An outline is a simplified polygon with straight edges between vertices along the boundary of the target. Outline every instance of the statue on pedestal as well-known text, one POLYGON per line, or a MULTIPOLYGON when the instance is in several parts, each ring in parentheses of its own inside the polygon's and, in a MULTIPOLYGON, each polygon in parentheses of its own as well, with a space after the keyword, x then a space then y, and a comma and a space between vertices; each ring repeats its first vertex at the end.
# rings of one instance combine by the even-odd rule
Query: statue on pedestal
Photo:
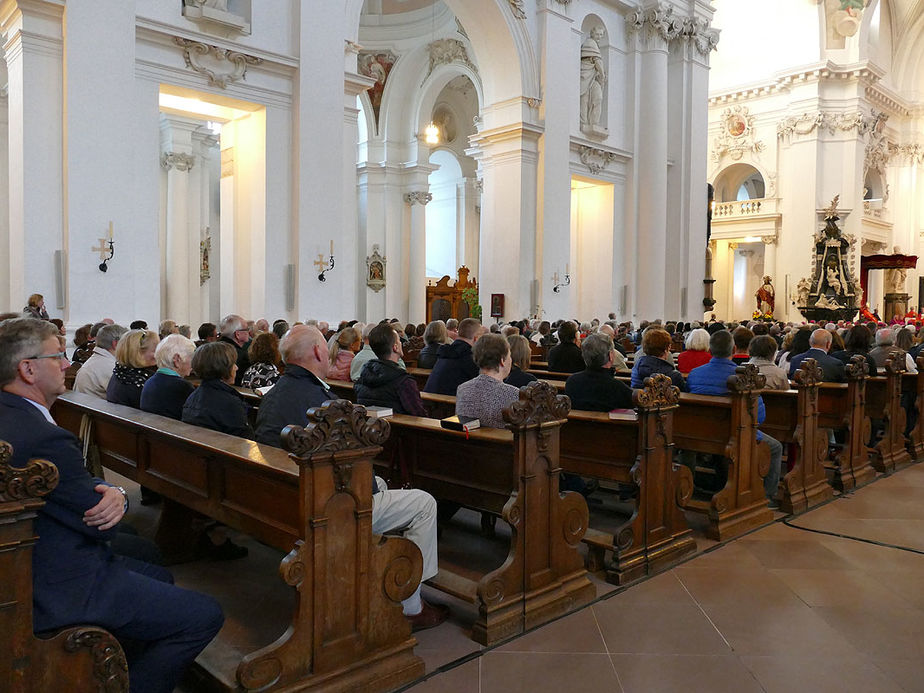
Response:
POLYGON ((604 37, 604 33, 601 27, 594 27, 581 47, 580 88, 580 117, 582 129, 594 130, 600 128, 603 108, 604 89, 607 79, 599 43, 604 37))
POLYGON ((757 311, 762 315, 773 315, 775 304, 775 291, 770 276, 764 276, 762 285, 755 294, 757 305, 757 311))

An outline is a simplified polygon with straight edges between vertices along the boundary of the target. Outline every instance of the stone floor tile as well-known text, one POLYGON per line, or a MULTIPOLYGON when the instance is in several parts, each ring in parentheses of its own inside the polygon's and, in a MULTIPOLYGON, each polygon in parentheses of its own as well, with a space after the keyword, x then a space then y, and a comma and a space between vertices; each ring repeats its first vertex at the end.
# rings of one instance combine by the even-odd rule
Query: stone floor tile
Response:
POLYGON ((734 655, 711 656, 670 655, 615 655, 611 656, 624 691, 628 693, 648 693, 654 691, 658 693, 690 693, 700 691, 712 693, 761 693, 763 689, 753 676, 734 655))
MULTIPOLYGON (((529 692, 536 693, 543 691, 562 693, 599 693, 603 691, 618 693, 622 690, 613 665, 607 654, 514 653, 493 651, 481 656, 481 693, 498 693, 529 692)), ((440 693, 446 693, 452 689, 445 686, 440 693)))
POLYGON ((481 689, 479 680, 481 660, 476 659, 437 675, 405 690, 411 693, 479 693, 481 689))
POLYGON ((607 649, 611 653, 684 654, 714 655, 731 653, 728 646, 702 611, 695 604, 649 604, 623 605, 615 598, 593 606, 607 649))
POLYGON ((592 608, 585 608, 515 639, 497 649, 498 652, 606 653, 606 648, 592 608))
POLYGON ((770 657, 742 656, 741 661, 753 674, 767 693, 792 693, 796 691, 809 691, 815 693, 901 693, 903 689, 873 663, 862 657, 838 657, 804 656, 770 657))

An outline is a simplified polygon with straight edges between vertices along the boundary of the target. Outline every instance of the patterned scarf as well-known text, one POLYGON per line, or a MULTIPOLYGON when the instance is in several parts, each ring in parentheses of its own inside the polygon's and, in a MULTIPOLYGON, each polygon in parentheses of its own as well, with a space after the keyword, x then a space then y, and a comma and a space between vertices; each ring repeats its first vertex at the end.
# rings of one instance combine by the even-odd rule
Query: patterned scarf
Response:
POLYGON ((140 390, 144 384, 156 371, 156 367, 150 367, 140 368, 128 366, 116 362, 113 372, 113 376, 122 384, 136 388, 140 390))

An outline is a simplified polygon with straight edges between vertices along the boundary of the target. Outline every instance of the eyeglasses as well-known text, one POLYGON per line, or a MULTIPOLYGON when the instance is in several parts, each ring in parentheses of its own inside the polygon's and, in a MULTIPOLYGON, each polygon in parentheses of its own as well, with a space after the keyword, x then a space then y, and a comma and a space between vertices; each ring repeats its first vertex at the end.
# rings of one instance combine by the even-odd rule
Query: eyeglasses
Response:
POLYGON ((40 355, 29 357, 22 360, 56 359, 59 360, 68 360, 66 352, 62 351, 57 353, 52 354, 40 355))

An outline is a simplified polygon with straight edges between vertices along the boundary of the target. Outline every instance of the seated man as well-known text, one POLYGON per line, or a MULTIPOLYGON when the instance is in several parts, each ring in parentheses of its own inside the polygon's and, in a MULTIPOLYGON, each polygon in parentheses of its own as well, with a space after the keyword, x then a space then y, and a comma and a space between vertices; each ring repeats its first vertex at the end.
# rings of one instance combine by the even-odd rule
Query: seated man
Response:
POLYGON ((95 345, 92 354, 79 370, 74 381, 74 391, 93 395, 102 399, 106 399, 108 385, 116 364, 115 350, 119 340, 128 330, 120 325, 108 325, 103 327, 97 332, 95 345))
MULTIPOLYGON (((261 401, 256 422, 256 441, 281 448, 280 435, 284 427, 291 424, 307 426, 307 410, 319 406, 331 399, 329 388, 324 381, 330 365, 328 347, 323 336, 317 328, 304 325, 295 325, 280 342, 280 351, 286 366, 283 376, 261 401)), ((403 536, 413 542, 420 548, 423 558, 422 582, 437 575, 436 503, 432 496, 420 490, 388 490, 383 480, 376 477, 373 484, 372 531, 379 534, 403 528, 403 536)), ((404 611, 414 631, 436 626, 447 619, 449 611, 444 605, 434 606, 422 600, 419 587, 414 594, 403 602, 404 611)))
POLYGON ((608 411, 619 408, 633 408, 632 389, 622 381, 613 377, 612 371, 614 359, 617 353, 610 338, 605 334, 598 332, 587 337, 582 344, 581 350, 586 369, 568 377, 565 386, 565 393, 571 400, 572 409, 594 411, 608 411))
POLYGON ((572 321, 564 321, 558 329, 558 336, 560 343, 550 349, 548 357, 548 367, 550 372, 567 373, 576 373, 584 369, 584 362, 580 348, 577 343, 577 326, 572 321))
MULTIPOLYGON (((727 379, 734 374, 737 366, 731 359, 733 348, 733 337, 727 330, 719 329, 710 336, 710 350, 712 357, 709 362, 692 370, 687 379, 689 390, 693 394, 716 395, 728 394, 727 379)), ((780 508, 775 498, 778 488, 781 471, 782 453, 782 444, 770 436, 758 430, 756 435, 759 443, 762 439, 770 448, 770 468, 764 480, 764 488, 770 509, 780 508)), ((763 423, 766 414, 765 407, 762 397, 758 396, 757 424, 763 423)))
MULTIPOLYGON (((377 357, 369 344, 369 336, 371 332, 378 324, 370 322, 364 326, 361 333, 362 337, 363 345, 359 352, 355 354, 350 363, 350 378, 354 383, 358 381, 366 363, 377 357)), ((397 362, 399 367, 406 370, 406 365, 400 357, 397 362)), ((384 322, 379 324, 388 324, 390 323, 384 322)))
POLYGON ((732 333, 734 346, 734 350, 732 356, 732 361, 739 365, 748 362, 750 358, 749 349, 749 345, 755 334, 750 329, 743 325, 739 325, 732 333))
POLYGON ((424 388, 425 392, 455 396, 459 385, 478 376, 479 370, 472 357, 472 349, 482 329, 481 323, 475 318, 466 318, 458 324, 458 336, 451 344, 442 346, 438 351, 436 362, 424 388))
POLYGON ((224 620, 219 605, 212 598, 174 586, 168 570, 127 558, 114 556, 109 545, 127 506, 122 491, 88 475, 78 439, 55 424, 48 409, 64 390, 64 372, 68 364, 53 324, 29 319, 13 319, 0 324, 0 438, 14 446, 13 466, 24 466, 31 458, 45 459, 57 465, 60 481, 38 513, 35 528, 39 538, 33 552, 33 626, 37 634, 77 624, 94 624, 109 630, 122 644, 128 660, 131 691, 173 691, 185 669, 218 632, 224 620))
POLYGON ((814 358, 823 372, 823 381, 828 382, 846 382, 846 376, 844 363, 838 359, 828 354, 832 343, 832 335, 827 329, 819 328, 812 332, 809 339, 809 350, 795 356, 790 360, 788 377, 792 379, 803 361, 807 358, 814 358))
POLYGON ((366 406, 381 406, 393 408, 394 413, 427 417, 427 412, 423 404, 415 378, 397 364, 403 353, 402 345, 397 333, 390 324, 384 323, 375 326, 368 335, 368 343, 377 357, 366 363, 354 388, 357 396, 357 403, 366 406))

